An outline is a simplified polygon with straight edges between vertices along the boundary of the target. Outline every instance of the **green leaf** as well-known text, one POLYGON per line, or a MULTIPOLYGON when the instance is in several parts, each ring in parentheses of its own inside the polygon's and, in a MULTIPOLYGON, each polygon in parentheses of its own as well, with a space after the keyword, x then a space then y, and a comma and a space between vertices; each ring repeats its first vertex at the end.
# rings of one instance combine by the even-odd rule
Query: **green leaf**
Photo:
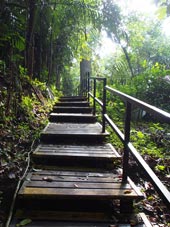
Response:
POLYGON ((142 139, 143 137, 144 139, 144 134, 140 131, 138 131, 137 134, 138 138, 142 139))
POLYGON ((157 165, 156 168, 156 169, 160 171, 164 171, 165 170, 165 166, 161 165, 157 165))
POLYGON ((30 219, 25 219, 23 220, 15 226, 18 226, 16 227, 24 226, 32 222, 32 220, 30 219))
POLYGON ((158 19, 162 20, 163 19, 166 17, 167 9, 165 6, 160 8, 159 8, 157 12, 158 19))

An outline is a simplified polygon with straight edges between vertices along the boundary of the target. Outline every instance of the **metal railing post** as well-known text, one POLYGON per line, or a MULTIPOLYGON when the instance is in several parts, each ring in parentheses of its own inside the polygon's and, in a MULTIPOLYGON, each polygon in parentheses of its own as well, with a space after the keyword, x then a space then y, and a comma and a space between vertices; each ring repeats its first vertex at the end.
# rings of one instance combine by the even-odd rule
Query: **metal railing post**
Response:
POLYGON ((131 102, 130 104, 127 100, 126 105, 126 111, 125 122, 125 126, 124 131, 125 129, 124 138, 124 147, 123 164, 123 181, 126 181, 127 180, 128 172, 129 156, 129 151, 128 144, 130 141, 130 130, 131 114, 131 102))
POLYGON ((93 89, 93 115, 97 114, 96 113, 96 80, 94 77, 94 82, 93 86, 94 84, 93 89))
POLYGON ((86 72, 85 83, 84 96, 87 96, 88 84, 88 72, 86 72))
POLYGON ((90 73, 88 71, 87 80, 87 92, 88 104, 90 101, 90 93, 89 95, 90 89, 90 73))
POLYGON ((103 102, 102 117, 102 131, 104 134, 106 126, 105 124, 105 120, 106 108, 106 86, 107 80, 105 77, 103 80, 103 102))

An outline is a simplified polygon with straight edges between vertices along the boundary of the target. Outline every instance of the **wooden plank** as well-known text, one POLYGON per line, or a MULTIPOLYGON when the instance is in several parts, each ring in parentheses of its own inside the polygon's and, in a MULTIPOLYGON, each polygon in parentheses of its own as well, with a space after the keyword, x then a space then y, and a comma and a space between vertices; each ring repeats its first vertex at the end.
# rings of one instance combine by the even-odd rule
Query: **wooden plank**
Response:
MULTIPOLYGON (((101 178, 91 177, 87 177, 89 176, 85 177, 81 176, 82 177, 70 176, 64 176, 60 175, 62 176, 52 176, 50 177, 52 181, 58 181, 62 182, 60 181, 75 182, 82 182, 101 183, 99 182, 108 183, 119 182, 123 179, 119 178, 115 178, 115 179, 111 177, 101 178)), ((45 175, 33 175, 31 178, 31 180, 35 180, 40 181, 45 177, 47 176, 45 175)))
POLYGON ((34 172, 29 174, 28 178, 39 180, 46 176, 51 176, 52 179, 55 180, 75 181, 79 181, 94 182, 114 182, 118 182, 122 181, 122 175, 120 174, 116 174, 101 172, 90 172, 66 171, 47 171, 43 170, 43 171, 34 172))
POLYGON ((57 150, 51 149, 53 150, 47 149, 43 149, 45 150, 38 150, 37 153, 41 153, 42 154, 47 153, 48 156, 48 153, 54 155, 56 154, 54 153, 58 154, 63 153, 69 154, 70 153, 76 154, 77 153, 81 155, 86 154, 92 155, 95 154, 93 155, 98 154, 112 155, 116 156, 115 155, 113 152, 109 151, 97 151, 93 150, 95 151, 81 150, 64 150, 66 149, 61 150, 57 150))
POLYGON ((58 102, 87 102, 87 100, 88 102, 87 97, 73 97, 75 98, 69 97, 61 97, 63 98, 59 98, 58 102))
POLYGON ((62 152, 74 152, 85 153, 83 152, 92 153, 99 153, 113 154, 118 157, 120 157, 120 156, 116 150, 110 145, 112 144, 95 145, 80 145, 82 146, 76 145, 64 145, 44 144, 40 144, 36 149, 34 153, 39 152, 49 152, 53 153, 62 152))
POLYGON ((87 135, 85 134, 92 135, 108 135, 108 133, 102 133, 102 128, 100 124, 98 123, 88 123, 84 124, 68 123, 48 123, 48 124, 43 131, 42 134, 46 135, 47 134, 52 134, 57 135, 55 134, 62 135, 70 135, 68 134, 75 135, 87 135))
POLYGON ((45 227, 43 226, 52 227, 58 226, 61 227, 115 227, 131 227, 131 223, 130 225, 131 220, 136 220, 135 227, 152 227, 151 223, 149 221, 144 213, 140 213, 136 215, 132 214, 121 214, 120 216, 117 214, 112 215, 112 213, 104 212, 84 212, 64 211, 60 211, 44 210, 46 211, 30 209, 32 210, 24 209, 26 210, 20 210, 16 213, 15 218, 10 226, 13 227, 17 225, 21 220, 28 219, 28 217, 31 221, 32 222, 26 226, 35 227, 45 227), (118 220, 118 223, 116 220, 116 223, 114 219, 118 220))
POLYGON ((45 129, 43 131, 40 136, 40 139, 42 143, 50 143, 57 144, 61 143, 66 144, 66 143, 73 144, 92 143, 102 143, 109 134, 108 132, 102 133, 102 128, 100 124, 98 123, 78 123, 80 124, 74 123, 49 123, 45 129))
POLYGON ((106 171, 95 172, 77 171, 72 170, 66 171, 61 171, 49 170, 45 170, 39 169, 41 170, 36 170, 36 171, 29 174, 30 176, 33 175, 42 175, 59 176, 66 176, 83 177, 87 177, 85 178, 93 177, 97 177, 95 178, 99 177, 100 179, 104 178, 108 179, 110 177, 112 179, 117 179, 115 178, 119 179, 118 178, 122 179, 122 178, 121 174, 116 174, 116 173, 114 174, 110 172, 106 171))
POLYGON ((51 113, 49 119, 50 122, 68 122, 85 123, 92 123, 96 122, 96 116, 95 116, 91 114, 80 114, 82 113, 78 114, 78 113, 73 114, 67 113, 68 114, 64 113, 65 114, 59 113, 51 113))
POLYGON ((42 144, 37 147, 33 154, 33 157, 47 158, 48 157, 54 157, 54 158, 58 156, 63 157, 84 157, 88 158, 105 159, 110 159, 114 160, 115 159, 120 158, 120 156, 117 152, 111 145, 112 144, 108 144, 101 146, 97 145, 93 146, 89 145, 88 146, 82 145, 83 146, 75 145, 56 145, 52 144, 46 145, 47 144, 42 144))
MULTIPOLYGON (((85 153, 90 154, 111 154, 115 155, 112 151, 108 150, 103 150, 105 151, 99 150, 92 150, 78 149, 80 150, 76 149, 61 149, 63 148, 59 149, 54 149, 56 148, 49 149, 48 147, 46 148, 45 148, 37 150, 37 153, 44 153, 42 152, 46 153, 44 152, 53 153, 76 153, 85 154, 83 153, 87 154, 85 153)), ((34 153, 36 153, 35 151, 34 153)))
POLYGON ((61 144, 55 145, 51 144, 45 145, 47 144, 41 144, 43 145, 39 145, 39 147, 44 148, 50 148, 54 149, 52 148, 67 149, 75 149, 82 150, 80 149, 84 150, 88 149, 93 150, 109 150, 112 148, 108 145, 110 144, 94 145, 80 145, 82 146, 78 145, 59 145, 61 144))
POLYGON ((16 214, 16 217, 21 219, 28 218, 28 217, 33 220, 60 220, 68 221, 72 220, 77 221, 82 221, 86 220, 86 222, 89 221, 98 221, 102 222, 111 221, 111 219, 110 215, 106 212, 84 212, 76 211, 78 212, 70 211, 50 211, 46 210, 44 211, 40 210, 36 210, 32 209, 34 210, 24 210, 17 213, 19 214, 16 214))
POLYGON ((100 154, 95 153, 97 154, 86 153, 88 152, 81 154, 82 153, 68 152, 69 153, 63 152, 59 152, 56 154, 48 152, 49 153, 40 152, 36 154, 38 155, 37 156, 46 158, 43 156, 49 157, 50 157, 50 156, 55 158, 55 156, 60 157, 66 158, 69 157, 78 157, 82 158, 80 157, 89 158, 94 158, 92 157, 99 159, 103 159, 104 162, 104 159, 113 159, 113 155, 111 153, 110 155, 106 153, 100 154))
MULTIPOLYGON (((124 224, 116 223, 112 220, 107 221, 98 221, 94 219, 90 219, 86 221, 82 221, 78 219, 77 222, 73 214, 72 218, 73 216, 72 220, 68 220, 67 222, 67 219, 62 221, 62 218, 58 219, 58 222, 56 217, 56 220, 55 218, 50 220, 43 218, 42 219, 38 218, 33 218, 32 222, 31 223, 26 225, 26 226, 31 227, 131 227, 131 224, 125 223, 124 224)), ((11 227, 16 227, 17 224, 21 221, 20 219, 16 219, 10 226, 11 227)), ((141 223, 137 224, 136 223, 135 227, 151 227, 141 223)), ((124 221, 120 222, 123 223, 123 222, 124 221)), ((24 217, 23 219, 25 219, 24 217)), ((46 215, 45 216, 46 218, 46 215)), ((86 215, 85 216, 86 218, 86 215)), ((71 216, 70 217, 71 219, 71 216)))
MULTIPOLYGON (((58 223, 58 222, 54 224, 47 222, 45 223, 43 222, 39 222, 35 224, 29 224, 28 227, 131 227, 131 225, 129 224, 117 224, 101 223, 75 223, 77 222, 73 223, 61 222, 58 223)), ((143 226, 138 226, 141 227, 145 227, 143 226)), ((138 227, 137 225, 136 227, 138 227)))
POLYGON ((76 113, 52 113, 49 115, 53 116, 57 116, 55 117, 60 116, 62 116, 65 117, 63 116, 68 117, 70 116, 75 117, 94 117, 94 115, 92 114, 76 113))
POLYGON ((65 101, 63 102, 59 102, 54 105, 57 106, 69 106, 84 107, 88 107, 89 105, 90 104, 86 101, 65 101))
MULTIPOLYGON (((131 225, 129 224, 115 224, 110 222, 106 223, 94 222, 77 222, 69 221, 71 222, 64 221, 66 222, 58 221, 32 221, 31 223, 26 226, 29 227, 131 227, 131 225)), ((10 227, 16 227, 16 224, 18 223, 13 223, 15 224, 10 225, 10 227)), ((147 226, 139 225, 134 226, 137 227, 145 227, 147 226)))
POLYGON ((58 150, 60 151, 54 150, 41 150, 43 151, 38 151, 37 154, 46 155, 44 154, 51 155, 58 155, 63 154, 61 155, 65 154, 67 155, 71 154, 69 155, 73 154, 82 156, 85 155, 90 155, 92 156, 101 155, 101 157, 109 155, 111 157, 116 155, 112 152, 107 152, 107 151, 102 153, 101 151, 96 152, 95 150, 93 153, 90 151, 83 151, 67 150, 58 150))
POLYGON ((74 107, 69 107, 59 106, 55 107, 54 105, 53 112, 58 113, 92 113, 92 108, 90 107, 78 107, 80 108, 74 107))
POLYGON ((93 183, 75 182, 58 182, 52 181, 54 182, 42 181, 29 181, 26 186, 29 187, 33 187, 50 188, 70 188, 75 189, 73 188, 84 189, 121 189, 128 189, 130 190, 131 188, 129 184, 111 183, 93 183))
POLYGON ((42 197, 46 196, 47 197, 52 197, 57 198, 57 197, 61 199, 61 195, 62 197, 62 198, 66 199, 70 197, 74 199, 75 198, 84 198, 89 199, 87 198, 100 199, 121 199, 126 198, 137 199, 141 198, 132 190, 128 190, 128 194, 126 189, 91 189, 93 190, 85 189, 78 189, 80 188, 71 189, 61 188, 63 189, 57 188, 58 189, 50 188, 28 187, 24 187, 19 193, 19 195, 24 195, 24 197, 36 197, 34 196, 42 197))
POLYGON ((100 199, 107 198, 142 198, 143 196, 135 187, 132 182, 128 183, 121 182, 122 179, 120 175, 109 174, 105 175, 104 173, 97 175, 97 173, 85 173, 85 175, 82 175, 82 172, 71 172, 71 175, 68 175, 69 171, 66 173, 61 171, 56 173, 55 171, 50 171, 51 173, 50 175, 46 175, 44 171, 41 172, 29 174, 20 191, 19 190, 19 195, 30 196, 43 196, 43 195, 48 197, 53 196, 57 197, 62 196, 67 198, 71 196, 71 198, 78 197, 85 197, 96 198, 100 199), (81 175, 75 175, 81 173, 81 175))
POLYGON ((75 98, 69 97, 64 97, 66 98, 63 97, 59 99, 59 102, 69 102, 70 101, 71 102, 76 101, 80 102, 83 101, 87 101, 87 98, 85 97, 73 97, 75 98))

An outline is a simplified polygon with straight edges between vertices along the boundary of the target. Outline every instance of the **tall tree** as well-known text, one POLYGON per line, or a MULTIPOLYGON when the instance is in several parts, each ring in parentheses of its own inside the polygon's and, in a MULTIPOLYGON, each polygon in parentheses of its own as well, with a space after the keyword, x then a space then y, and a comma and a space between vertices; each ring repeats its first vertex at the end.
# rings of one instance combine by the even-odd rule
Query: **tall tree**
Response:
POLYGON ((130 70, 132 78, 133 77, 134 77, 133 67, 132 67, 130 55, 128 54, 129 38, 127 33, 126 28, 122 21, 121 11, 117 4, 114 1, 110 0, 104 0, 103 2, 103 6, 102 10, 103 18, 102 25, 103 23, 103 29, 106 30, 107 33, 110 38, 120 46, 124 54, 130 70))
POLYGON ((33 76, 34 58, 34 32, 36 17, 36 1, 34 0, 28 0, 27 6, 28 10, 27 15, 27 23, 26 40, 26 68, 28 69, 28 73, 31 79, 33 76))

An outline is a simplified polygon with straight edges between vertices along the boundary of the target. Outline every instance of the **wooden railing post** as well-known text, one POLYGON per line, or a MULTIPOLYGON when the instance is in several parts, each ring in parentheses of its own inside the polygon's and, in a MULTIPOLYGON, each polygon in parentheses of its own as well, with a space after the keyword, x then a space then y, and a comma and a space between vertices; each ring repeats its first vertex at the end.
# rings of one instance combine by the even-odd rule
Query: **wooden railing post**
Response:
POLYGON ((125 126, 124 131, 125 129, 124 138, 124 147, 123 164, 123 181, 126 181, 127 180, 129 165, 128 167, 129 161, 129 151, 128 144, 130 141, 130 130, 131 114, 131 102, 130 104, 127 100, 126 105, 125 126))
POLYGON ((106 108, 106 88, 107 80, 105 77, 103 80, 103 101, 102 116, 102 131, 104 134, 106 126, 105 124, 105 120, 106 108))

